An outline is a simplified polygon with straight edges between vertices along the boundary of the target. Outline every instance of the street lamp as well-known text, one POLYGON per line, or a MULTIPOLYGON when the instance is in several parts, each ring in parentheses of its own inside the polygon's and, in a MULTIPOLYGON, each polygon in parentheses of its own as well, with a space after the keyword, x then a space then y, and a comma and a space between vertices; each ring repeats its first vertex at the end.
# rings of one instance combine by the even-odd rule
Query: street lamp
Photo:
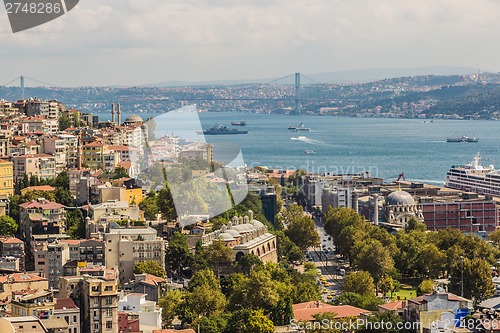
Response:
POLYGON ((460 256, 461 266, 461 295, 463 298, 464 294, 464 256, 460 256))

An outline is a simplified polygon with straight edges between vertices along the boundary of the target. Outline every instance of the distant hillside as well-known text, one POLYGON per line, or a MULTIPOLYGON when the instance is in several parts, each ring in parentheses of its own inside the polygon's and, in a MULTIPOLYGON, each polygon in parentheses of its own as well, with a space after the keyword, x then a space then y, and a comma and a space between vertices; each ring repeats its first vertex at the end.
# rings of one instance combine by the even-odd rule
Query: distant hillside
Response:
MULTIPOLYGON (((409 68, 390 68, 370 69, 350 70, 309 74, 304 74, 303 83, 362 83, 381 80, 401 77, 420 76, 434 75, 438 76, 459 75, 464 75, 473 74, 478 72, 478 68, 464 67, 438 66, 433 66, 429 67, 409 68)), ((142 85, 145 87, 174 87, 197 86, 222 86, 248 84, 265 83, 276 80, 278 78, 266 78, 264 79, 221 80, 205 81, 171 81, 142 85)), ((291 77, 279 83, 293 84, 294 77, 291 77)))

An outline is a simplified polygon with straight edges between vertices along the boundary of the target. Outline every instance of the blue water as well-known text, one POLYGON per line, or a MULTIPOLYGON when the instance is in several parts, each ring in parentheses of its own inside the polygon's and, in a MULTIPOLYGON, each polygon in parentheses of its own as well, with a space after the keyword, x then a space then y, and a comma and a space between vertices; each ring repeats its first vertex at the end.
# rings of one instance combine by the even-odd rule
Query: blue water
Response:
MULTIPOLYGON (((206 136, 207 142, 228 141, 240 145, 246 165, 264 165, 269 167, 295 169, 301 167, 313 172, 356 173, 370 171, 373 175, 392 180, 403 172, 408 180, 423 181, 429 183, 442 183, 451 165, 468 163, 477 152, 481 153, 483 165, 497 164, 500 168, 500 122, 492 121, 474 121, 436 120, 432 123, 414 119, 348 118, 273 115, 230 113, 199 113, 204 129, 218 123, 231 127, 230 121, 246 120, 247 127, 236 127, 250 131, 247 135, 215 136, 206 136), (478 143, 446 143, 446 137, 466 135, 480 139, 478 143), (312 128, 312 132, 295 133, 287 129, 288 126, 298 126, 302 121, 306 127, 312 128), (290 140, 299 136, 306 136, 306 140, 302 141, 290 140), (305 150, 315 150, 315 154, 305 154, 305 150)), ((140 115, 145 119, 152 115, 140 115)), ((161 131, 161 123, 157 128, 161 131)))

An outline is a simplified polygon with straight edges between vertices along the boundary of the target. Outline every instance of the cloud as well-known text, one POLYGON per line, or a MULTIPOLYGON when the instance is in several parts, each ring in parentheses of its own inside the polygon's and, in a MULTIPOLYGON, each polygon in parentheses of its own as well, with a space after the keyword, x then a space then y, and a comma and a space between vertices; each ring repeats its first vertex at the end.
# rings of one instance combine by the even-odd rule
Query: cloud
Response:
POLYGON ((88 0, 80 2, 79 6, 60 19, 25 33, 0 35, 3 46, 0 52, 1 60, 27 67, 29 61, 46 63, 51 59, 66 64, 78 63, 94 68, 96 72, 81 73, 73 69, 75 79, 61 78, 62 81, 78 81, 78 74, 89 83, 138 83, 160 81, 171 79, 206 79, 272 76, 296 71, 313 72, 372 67, 412 67, 428 65, 447 65, 481 66, 496 70, 496 55, 500 49, 494 42, 500 31, 500 3, 493 0, 290 0, 109 0, 105 1, 88 0), (115 82, 109 82, 109 75, 103 78, 103 73, 113 72, 115 82), (154 69, 160 67, 162 74, 154 69))

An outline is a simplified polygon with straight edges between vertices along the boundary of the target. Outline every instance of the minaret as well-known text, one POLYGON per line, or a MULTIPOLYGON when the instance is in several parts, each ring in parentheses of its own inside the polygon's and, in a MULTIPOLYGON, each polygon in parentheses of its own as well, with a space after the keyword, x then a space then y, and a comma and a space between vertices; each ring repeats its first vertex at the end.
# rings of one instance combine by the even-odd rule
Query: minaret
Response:
POLYGON ((117 106, 117 125, 120 126, 121 124, 121 112, 120 103, 118 103, 117 106))
POLYGON ((354 192, 352 196, 352 204, 353 208, 356 213, 359 213, 359 205, 358 198, 358 194, 354 189, 354 192))
POLYGON ((378 226, 379 222, 379 215, 378 198, 378 194, 374 194, 373 196, 374 202, 374 217, 373 219, 374 225, 378 226))
POLYGON ((78 138, 77 147, 77 169, 80 170, 82 169, 82 148, 81 150, 82 145, 81 140, 82 142, 81 133, 80 131, 78 138))
POLYGON ((114 103, 112 103, 111 108, 111 116, 112 114, 111 122, 114 123, 115 123, 115 109, 114 105, 115 107, 114 103))

